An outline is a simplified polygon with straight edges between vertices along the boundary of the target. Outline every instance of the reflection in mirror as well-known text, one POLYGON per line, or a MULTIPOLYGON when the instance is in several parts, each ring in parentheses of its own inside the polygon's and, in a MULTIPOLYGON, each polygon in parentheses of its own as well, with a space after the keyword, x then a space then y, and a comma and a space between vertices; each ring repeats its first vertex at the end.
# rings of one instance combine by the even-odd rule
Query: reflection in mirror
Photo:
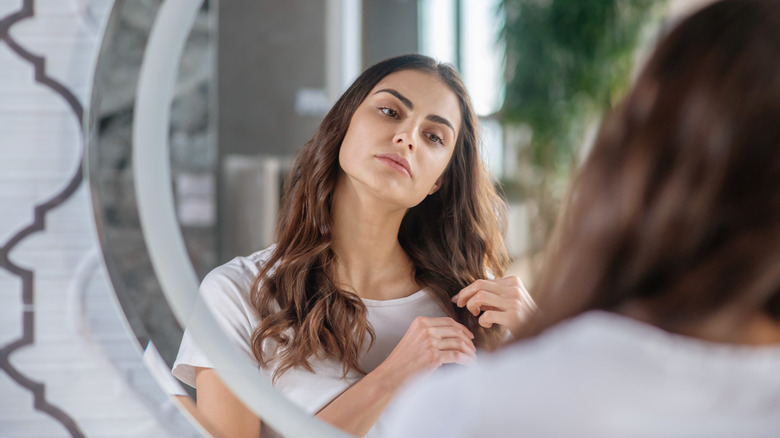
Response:
MULTIPOLYGON (((495 179, 512 183, 512 176, 529 169, 517 163, 530 138, 523 123, 507 128, 503 122, 503 46, 495 44, 505 19, 498 1, 420 0, 416 2, 379 0, 311 2, 296 0, 285 2, 219 2, 219 15, 214 3, 204 3, 182 59, 172 111, 170 141, 171 166, 178 219, 192 261, 199 277, 236 256, 246 256, 272 244, 282 189, 294 154, 312 135, 330 105, 362 69, 395 54, 419 52, 456 65, 462 73, 482 124, 482 157, 495 179)), ((140 232, 131 172, 130 137, 137 72, 149 29, 161 1, 117 1, 104 42, 96 75, 92 147, 90 151, 90 175, 106 263, 127 318, 143 346, 151 338, 168 366, 172 365, 183 333, 162 296, 140 232)), ((508 271, 530 280, 530 262, 539 250, 538 241, 530 241, 537 210, 531 195, 509 198, 509 225, 505 244, 516 262, 508 271)))
MULTIPOLYGON (((116 0, 104 35, 95 73, 89 128, 88 172, 104 259, 120 303, 131 327, 142 348, 152 339, 165 363, 172 364, 182 335, 182 329, 173 316, 163 296, 149 260, 138 217, 133 183, 131 153, 131 131, 138 72, 149 32, 161 0, 132 1, 116 0)), ((205 3, 191 34, 180 65, 179 78, 172 110, 171 143, 172 164, 181 226, 193 264, 202 277, 216 262, 216 248, 213 169, 215 165, 213 137, 214 126, 210 111, 210 91, 212 87, 213 11, 205 3)))

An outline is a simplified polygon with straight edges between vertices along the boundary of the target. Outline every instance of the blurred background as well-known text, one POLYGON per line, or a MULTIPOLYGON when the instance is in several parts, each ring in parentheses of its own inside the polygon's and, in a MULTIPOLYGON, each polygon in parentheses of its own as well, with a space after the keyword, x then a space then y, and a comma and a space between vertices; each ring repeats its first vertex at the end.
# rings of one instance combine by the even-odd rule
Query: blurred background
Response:
MULTIPOLYGON (((364 68, 389 56, 416 51, 455 65, 463 74, 481 121, 482 157, 511 207, 506 242, 514 261, 512 269, 530 288, 573 168, 586 154, 603 114, 622 97, 642 56, 665 27, 708 0, 310 0, 265 1, 208 0, 203 3, 180 63, 170 129, 170 148, 176 211, 191 259, 199 276, 230 259, 264 248, 272 242, 282 185, 292 157, 311 135, 335 99, 364 68)), ((140 364, 140 350, 153 339, 166 363, 173 363, 182 330, 162 296, 143 241, 135 200, 131 154, 131 131, 138 74, 148 35, 162 0, 0 0, 0 204, 4 209, 0 231, 0 436, 182 436, 197 435, 140 364)))
MULTIPOLYGON (((177 213, 192 261, 200 275, 238 255, 246 255, 271 245, 283 182, 294 154, 308 140, 336 98, 363 69, 387 57, 415 51, 455 65, 463 75, 481 121, 482 157, 510 204, 506 244, 515 262, 510 270, 532 287, 535 269, 551 229, 572 168, 595 133, 601 114, 623 94, 640 51, 654 38, 670 6, 661 0, 530 1, 526 0, 338 0, 314 2, 297 0, 284 2, 205 2, 181 61, 179 82, 173 107, 170 146, 177 213)), ((108 268, 133 327, 142 339, 161 333, 177 333, 174 322, 158 302, 158 287, 147 258, 138 221, 133 187, 130 141, 134 92, 144 44, 160 0, 116 1, 98 64, 92 110, 99 115, 90 161, 98 224, 105 241, 108 268), (140 315, 158 314, 146 323, 140 315)), ((174 335, 155 340, 166 361, 172 361, 178 337, 174 335)))

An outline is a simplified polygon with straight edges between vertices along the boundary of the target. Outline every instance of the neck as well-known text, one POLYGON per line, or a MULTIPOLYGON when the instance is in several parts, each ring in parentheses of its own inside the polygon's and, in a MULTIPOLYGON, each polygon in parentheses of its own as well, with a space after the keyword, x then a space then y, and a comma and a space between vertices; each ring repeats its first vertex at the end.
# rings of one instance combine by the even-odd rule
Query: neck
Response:
POLYGON ((387 203, 368 195, 362 194, 340 181, 334 194, 332 209, 333 222, 332 237, 332 247, 337 259, 337 281, 340 287, 352 291, 362 298, 383 300, 404 297, 418 290, 414 280, 412 262, 398 242, 398 232, 406 209, 386 205, 387 203))
MULTIPOLYGON (((764 345, 780 343, 780 323, 763 312, 756 310, 749 312, 740 312, 732 310, 720 312, 698 321, 690 323, 676 330, 681 334, 709 341, 729 344, 744 345, 764 345)), ((622 308, 619 313, 654 325, 653 316, 639 305, 630 305, 622 308)))
POLYGON ((735 318, 727 316, 715 316, 690 328, 690 335, 716 342, 747 345, 763 345, 780 343, 780 323, 761 312, 756 312, 752 314, 735 318))

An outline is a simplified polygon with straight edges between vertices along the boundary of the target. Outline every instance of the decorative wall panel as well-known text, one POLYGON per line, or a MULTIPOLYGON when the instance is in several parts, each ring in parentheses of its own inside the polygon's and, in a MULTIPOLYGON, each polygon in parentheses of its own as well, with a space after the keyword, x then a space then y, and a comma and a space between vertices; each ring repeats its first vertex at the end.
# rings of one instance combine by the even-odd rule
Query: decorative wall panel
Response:
POLYGON ((141 362, 141 351, 118 308, 100 256, 89 192, 82 175, 83 141, 81 122, 91 89, 93 69, 100 38, 113 2, 106 0, 85 1, 67 0, 12 1, 0 0, 0 415, 0 437, 198 436, 196 431, 161 390, 141 362))

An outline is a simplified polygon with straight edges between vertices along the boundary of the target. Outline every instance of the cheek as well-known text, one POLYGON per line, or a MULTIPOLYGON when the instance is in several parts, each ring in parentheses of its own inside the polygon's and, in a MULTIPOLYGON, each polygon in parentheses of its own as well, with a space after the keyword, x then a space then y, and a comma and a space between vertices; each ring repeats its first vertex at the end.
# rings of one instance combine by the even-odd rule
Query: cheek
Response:
POLYGON ((364 145, 366 140, 371 138, 372 129, 368 124, 360 120, 353 119, 346 132, 340 148, 340 154, 344 154, 345 149, 348 153, 360 150, 364 145))
POLYGON ((352 139, 351 132, 348 130, 339 147, 338 154, 338 162, 341 169, 344 170, 348 169, 350 166, 350 159, 355 156, 352 146, 353 142, 352 139))
POLYGON ((426 158, 428 171, 427 172, 432 184, 438 180, 443 174, 453 158, 453 152, 441 150, 430 154, 426 158))
POLYGON ((339 148, 339 162, 343 168, 345 163, 350 161, 350 159, 354 156, 358 146, 359 132, 358 133, 359 127, 352 123, 350 124, 339 148))
POLYGON ((347 141, 346 136, 345 139, 342 143, 338 153, 338 159, 339 167, 343 172, 352 173, 356 166, 355 162, 356 158, 356 152, 350 147, 351 143, 347 141))

